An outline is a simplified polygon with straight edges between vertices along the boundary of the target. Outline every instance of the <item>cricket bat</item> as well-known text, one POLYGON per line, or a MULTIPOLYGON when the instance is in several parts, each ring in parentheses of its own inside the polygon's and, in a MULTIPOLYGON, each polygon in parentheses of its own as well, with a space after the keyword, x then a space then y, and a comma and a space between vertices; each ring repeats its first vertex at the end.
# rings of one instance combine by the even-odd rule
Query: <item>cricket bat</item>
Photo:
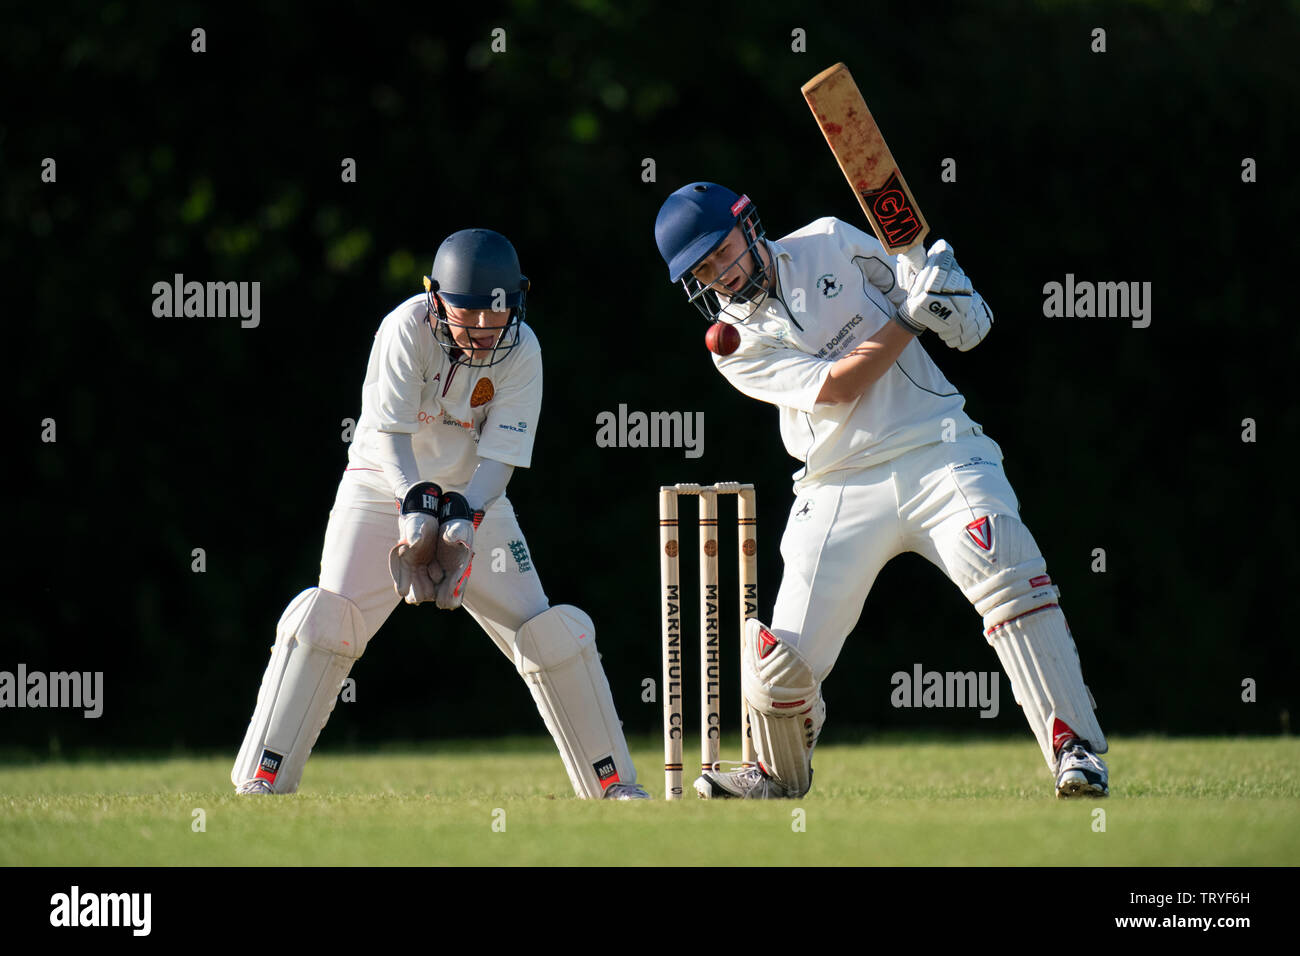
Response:
POLYGON ((907 254, 917 263, 924 260, 924 243, 929 227, 847 67, 838 62, 803 85, 802 92, 843 173, 856 194, 876 236, 890 254, 907 254))

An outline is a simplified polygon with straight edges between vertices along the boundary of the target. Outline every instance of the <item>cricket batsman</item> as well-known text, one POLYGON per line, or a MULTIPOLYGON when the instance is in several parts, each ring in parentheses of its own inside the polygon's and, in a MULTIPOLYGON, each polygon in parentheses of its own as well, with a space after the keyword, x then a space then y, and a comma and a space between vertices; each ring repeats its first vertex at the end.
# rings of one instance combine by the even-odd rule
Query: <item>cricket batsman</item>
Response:
MULTIPOLYGON (((362 391, 362 411, 327 526, 318 585, 294 597, 282 615, 254 711, 230 778, 240 794, 293 793, 350 670, 399 601, 434 604, 447 613, 463 606, 526 681, 579 798, 649 799, 637 779, 597 649, 593 622, 579 607, 549 605, 505 490, 514 470, 530 464, 542 396, 542 364, 538 339, 524 320, 529 280, 522 274, 516 251, 504 236, 483 228, 450 234, 437 251, 424 293, 410 297, 383 319, 375 336, 362 391), (474 554, 489 556, 498 548, 515 554, 504 572, 474 565, 474 554)), ((440 672, 430 686, 456 676, 440 672)))
POLYGON ((877 239, 836 218, 821 218, 776 241, 767 240, 753 202, 720 185, 697 181, 672 193, 659 210, 654 236, 671 278, 713 325, 707 338, 718 371, 743 394, 778 407, 783 445, 804 467, 794 475, 794 501, 781 543, 784 571, 769 627, 749 620, 742 649, 743 688, 758 757, 757 768, 705 771, 694 786, 704 798, 799 798, 812 786, 811 756, 827 713, 821 690, 883 564, 903 551, 917 552, 939 567, 973 604, 1042 751, 1059 797, 1108 796, 1107 768, 1097 755, 1108 750, 1072 637, 1040 549, 1019 515, 1019 502, 1002 469, 1002 450, 964 411, 965 399, 940 372, 919 339, 931 330, 948 346, 968 351, 987 336, 993 316, 942 240, 923 259, 889 255, 877 239))

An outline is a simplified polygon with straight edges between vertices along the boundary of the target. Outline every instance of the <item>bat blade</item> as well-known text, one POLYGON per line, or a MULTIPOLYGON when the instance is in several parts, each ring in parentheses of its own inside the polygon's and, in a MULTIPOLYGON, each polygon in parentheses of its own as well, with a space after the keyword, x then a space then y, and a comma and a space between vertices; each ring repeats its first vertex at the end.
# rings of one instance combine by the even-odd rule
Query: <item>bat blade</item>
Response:
POLYGON ((878 239, 890 254, 904 253, 924 242, 929 227, 862 96, 847 67, 838 62, 803 85, 802 92, 840 167, 852 188, 878 239))

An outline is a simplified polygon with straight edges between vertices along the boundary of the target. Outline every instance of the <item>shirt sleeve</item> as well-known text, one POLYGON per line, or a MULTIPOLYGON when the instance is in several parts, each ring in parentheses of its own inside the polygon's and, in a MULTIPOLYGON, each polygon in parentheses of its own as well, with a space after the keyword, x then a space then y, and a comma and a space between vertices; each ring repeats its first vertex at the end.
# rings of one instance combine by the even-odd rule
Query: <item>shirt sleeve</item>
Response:
POLYGON ((864 278, 881 291, 896 307, 906 299, 906 290, 899 286, 897 280, 897 257, 888 253, 876 237, 844 221, 835 220, 833 231, 845 256, 857 266, 864 278))
POLYGON ((812 412, 825 381, 831 370, 832 362, 786 347, 776 347, 760 341, 750 341, 728 357, 714 356, 714 363, 731 384, 744 394, 760 401, 805 412, 812 412))
POLYGON ((392 432, 377 432, 376 437, 376 457, 387 480, 392 487, 395 498, 399 501, 403 501, 408 490, 420 480, 419 468, 413 448, 412 436, 406 433, 392 432))
POLYGON ((480 457, 519 467, 529 467, 540 410, 543 381, 540 348, 530 333, 527 345, 521 343, 522 350, 504 382, 500 384, 488 407, 487 415, 481 430, 477 453, 480 457))
POLYGON ((414 434, 419 428, 418 418, 427 362, 427 343, 423 339, 427 329, 423 321, 407 315, 381 325, 378 334, 379 342, 377 391, 375 404, 378 431, 414 434))
POLYGON ((464 494, 471 509, 487 511, 505 491, 513 472, 513 467, 492 459, 481 459, 465 489, 464 494))

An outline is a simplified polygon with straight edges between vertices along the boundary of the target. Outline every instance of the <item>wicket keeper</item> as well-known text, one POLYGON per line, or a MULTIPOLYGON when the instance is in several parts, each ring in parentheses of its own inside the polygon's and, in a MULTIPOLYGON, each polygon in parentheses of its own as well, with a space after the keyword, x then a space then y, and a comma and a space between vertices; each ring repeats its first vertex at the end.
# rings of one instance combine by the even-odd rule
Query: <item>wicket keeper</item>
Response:
MULTIPOLYGON (((524 538, 505 491, 515 467, 529 467, 542 397, 542 365, 539 341, 524 319, 529 282, 508 239, 488 229, 468 229, 449 235, 438 250, 423 293, 412 296, 383 318, 374 339, 362 392, 362 411, 327 526, 318 585, 301 592, 283 612, 251 722, 230 776, 240 794, 293 793, 351 668, 399 601, 435 604, 447 613, 463 606, 525 680, 579 798, 644 799, 597 651, 594 626, 586 613, 571 605, 550 606, 531 560, 515 560, 503 571, 474 565, 475 552, 488 558, 497 548, 528 557, 524 538)), ((430 685, 456 679, 443 672, 430 685)))

